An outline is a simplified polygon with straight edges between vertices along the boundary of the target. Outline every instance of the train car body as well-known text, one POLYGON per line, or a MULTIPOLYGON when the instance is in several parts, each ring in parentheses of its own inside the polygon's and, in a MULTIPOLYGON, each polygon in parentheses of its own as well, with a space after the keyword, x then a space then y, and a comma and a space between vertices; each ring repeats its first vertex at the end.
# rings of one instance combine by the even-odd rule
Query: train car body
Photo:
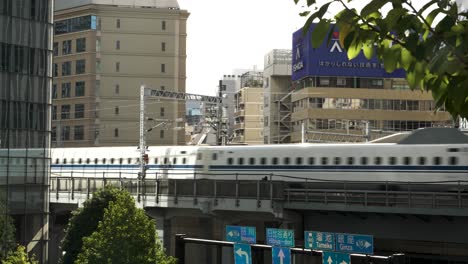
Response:
MULTIPOLYGON (((203 178, 229 180, 237 179, 244 180, 257 180, 272 176, 277 180, 292 181, 316 180, 325 181, 369 181, 386 182, 391 181, 420 183, 425 182, 468 181, 468 141, 460 135, 457 140, 435 139, 430 136, 426 140, 424 134, 412 135, 416 140, 398 144, 394 143, 327 144, 298 144, 235 146, 161 146, 148 148, 148 161, 146 172, 146 178, 199 179, 203 178), (428 139, 436 143, 425 143, 428 139)), ((92 148, 52 148, 52 176, 95 177, 112 177, 137 178, 139 170, 139 150, 135 147, 96 147, 92 148)))

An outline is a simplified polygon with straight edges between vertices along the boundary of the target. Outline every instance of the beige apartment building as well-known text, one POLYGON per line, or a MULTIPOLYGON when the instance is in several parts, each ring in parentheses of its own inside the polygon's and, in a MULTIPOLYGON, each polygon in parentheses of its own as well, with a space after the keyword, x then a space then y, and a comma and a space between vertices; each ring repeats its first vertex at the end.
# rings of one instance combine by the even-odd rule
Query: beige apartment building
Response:
MULTIPOLYGON (((165 1, 129 0, 89 0, 80 1, 56 0, 53 49, 54 55, 53 73, 52 146, 59 147, 110 146, 119 145, 137 145, 139 141, 139 102, 140 86, 145 85, 155 89, 185 92, 186 66, 186 23, 189 13, 180 9, 176 0, 165 1)), ((184 126, 173 121, 185 117, 185 101, 153 100, 149 99, 146 105, 146 116, 153 119, 145 124, 147 128, 156 126, 147 136, 147 145, 164 145, 185 144, 184 129, 176 131, 172 128, 184 126)))
POLYGON ((241 87, 239 91, 235 93, 234 97, 235 105, 234 116, 235 120, 234 125, 234 134, 231 143, 236 144, 243 143, 251 145, 258 144, 263 144, 263 113, 264 101, 263 97, 264 93, 263 88, 263 78, 261 72, 247 72, 241 76, 241 87))
POLYGON ((294 83, 295 89, 291 96, 292 106, 292 114, 291 119, 292 125, 291 142, 300 142, 302 135, 302 126, 304 122, 306 133, 306 140, 313 141, 314 132, 326 132, 320 135, 322 140, 331 141, 336 137, 333 133, 361 135, 366 134, 366 125, 371 131, 371 136, 379 136, 400 131, 409 131, 420 128, 429 127, 450 127, 454 125, 450 114, 442 109, 436 112, 434 102, 431 93, 418 90, 410 90, 405 79, 397 78, 386 79, 374 78, 310 76, 294 83))
POLYGON ((292 71, 291 58, 292 55, 291 50, 276 49, 267 53, 264 57, 264 69, 263 73, 264 79, 264 144, 273 144, 290 143, 291 119, 292 110, 291 105, 291 69, 292 71))

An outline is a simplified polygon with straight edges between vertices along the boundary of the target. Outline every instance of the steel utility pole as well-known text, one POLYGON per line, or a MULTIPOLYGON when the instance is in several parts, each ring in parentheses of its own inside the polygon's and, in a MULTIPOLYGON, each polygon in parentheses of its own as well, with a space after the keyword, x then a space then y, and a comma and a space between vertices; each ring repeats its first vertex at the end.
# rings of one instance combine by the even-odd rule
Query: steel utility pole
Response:
MULTIPOLYGON (((219 103, 218 105, 217 120, 217 127, 216 131, 217 139, 217 145, 225 145, 224 142, 224 138, 222 134, 223 123, 222 118, 223 120, 223 108, 222 103, 219 103)), ((219 98, 222 98, 223 86, 222 80, 219 80, 219 84, 218 95, 219 98)))
POLYGON ((141 84, 140 89, 140 118, 139 123, 140 121, 139 132, 139 137, 140 159, 140 163, 138 176, 137 183, 137 201, 140 202, 140 191, 142 179, 146 178, 145 177, 145 168, 146 164, 144 158, 146 154, 145 129, 145 86, 141 84))

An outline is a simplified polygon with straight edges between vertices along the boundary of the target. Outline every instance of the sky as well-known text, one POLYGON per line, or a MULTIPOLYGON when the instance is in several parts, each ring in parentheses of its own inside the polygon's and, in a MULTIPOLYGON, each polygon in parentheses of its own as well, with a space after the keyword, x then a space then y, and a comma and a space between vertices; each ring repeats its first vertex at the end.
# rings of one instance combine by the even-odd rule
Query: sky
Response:
POLYGON ((209 95, 215 95, 219 81, 224 75, 231 74, 236 69, 251 69, 255 67, 259 70, 263 69, 263 56, 273 49, 292 49, 292 33, 301 28, 306 19, 299 16, 302 4, 295 5, 293 0, 178 0, 180 8, 188 11, 190 15, 187 21, 187 67, 186 92, 209 95))

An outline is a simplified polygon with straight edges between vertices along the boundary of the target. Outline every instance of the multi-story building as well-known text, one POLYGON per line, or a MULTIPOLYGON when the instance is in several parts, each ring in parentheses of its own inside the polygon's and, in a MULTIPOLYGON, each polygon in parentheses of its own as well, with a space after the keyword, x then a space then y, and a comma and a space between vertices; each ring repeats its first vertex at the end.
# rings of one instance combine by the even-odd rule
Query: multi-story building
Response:
MULTIPOLYGON (((185 10, 180 10, 177 1, 115 0, 111 4, 105 0, 88 0, 80 1, 56 0, 54 41, 53 45, 54 55, 53 74, 52 145, 59 147, 125 145, 137 145, 139 138, 139 102, 140 86, 145 85, 155 89, 185 92, 186 66, 186 21, 189 15, 185 10)), ((146 106, 146 116, 160 122, 185 117, 185 102, 170 100, 148 100, 146 106)), ((159 126, 146 136, 149 145, 185 144, 184 130, 166 131, 167 127, 159 126)), ((148 122, 148 126, 158 125, 148 122)))
POLYGON ((291 96, 292 108, 291 122, 293 126, 291 136, 291 142, 301 142, 301 128, 303 123, 308 133, 306 138, 313 142, 312 136, 317 132, 326 132, 333 137, 328 138, 320 137, 325 140, 334 140, 332 133, 364 135, 369 129, 379 133, 412 130, 425 127, 444 126, 453 126, 452 119, 449 113, 442 110, 435 112, 435 104, 430 92, 414 91, 409 89, 403 70, 397 70, 392 73, 388 73, 383 69, 383 64, 375 58, 367 60, 362 53, 356 58, 350 61, 338 40, 339 32, 334 32, 329 47, 325 43, 319 48, 312 49, 309 36, 303 37, 301 29, 293 34, 292 77, 294 91, 291 96))
POLYGON ((47 251, 49 238, 48 233, 50 157, 50 107, 51 103, 50 92, 52 81, 51 68, 52 62, 53 0, 22 1, 18 0, 0 1, 0 22, 2 29, 0 36, 0 216, 0 234, 0 249, 3 256, 8 244, 15 246, 18 243, 25 245, 28 252, 35 254, 40 263, 48 263, 47 251), (16 241, 7 241, 14 222, 16 241))
POLYGON ((231 143, 262 144, 263 144, 263 93, 264 95, 263 86, 263 81, 262 72, 255 71, 244 73, 241 77, 241 87, 234 97, 236 104, 234 115, 235 119, 234 130, 234 136, 231 143))
POLYGON ((291 62, 291 50, 283 50, 275 49, 266 54, 264 58, 264 73, 263 71, 264 80, 264 144, 273 144, 288 143, 290 142, 291 118, 291 71, 292 67, 291 62))

